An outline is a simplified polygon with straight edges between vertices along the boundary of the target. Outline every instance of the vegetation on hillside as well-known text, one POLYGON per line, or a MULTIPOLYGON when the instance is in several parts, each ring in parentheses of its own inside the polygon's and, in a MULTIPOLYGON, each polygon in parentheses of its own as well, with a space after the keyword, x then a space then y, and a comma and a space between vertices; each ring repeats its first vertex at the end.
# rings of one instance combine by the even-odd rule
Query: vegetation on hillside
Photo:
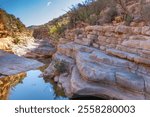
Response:
POLYGON ((1 43, 2 44, 4 43, 5 46, 3 47, 2 45, 1 48, 2 49, 6 50, 6 48, 8 49, 12 48, 11 47, 10 48, 11 44, 23 44, 27 42, 27 41, 26 37, 30 37, 31 35, 31 33, 20 20, 21 19, 17 18, 13 15, 9 14, 5 11, 1 9, 0 10, 0 38, 8 38, 6 37, 11 38, 7 40, 7 39, 2 40, 1 43), (5 41, 6 40, 8 41, 5 41))
POLYGON ((27 33, 27 32, 29 33, 26 28, 24 24, 21 22, 19 18, 17 18, 13 15, 6 13, 4 10, 0 9, 0 30, 1 34, 0 32, 0 37, 5 37, 9 36, 16 37, 16 35, 18 35, 20 33, 27 33))
POLYGON ((112 21, 114 17, 115 16, 117 15, 116 8, 116 2, 115 4, 114 0, 86 0, 86 1, 77 5, 72 7, 69 12, 70 21, 70 25, 74 26, 79 22, 83 22, 87 23, 91 25, 93 25, 101 23, 100 21, 99 23, 99 19, 102 19, 103 15, 102 17, 101 12, 107 8, 108 7, 110 8, 107 13, 106 16, 108 19, 106 19, 108 23, 112 21))
POLYGON ((148 12, 150 8, 150 5, 148 4, 143 4, 145 3, 141 0, 85 0, 87 1, 83 2, 71 7, 69 12, 68 12, 64 15, 60 17, 55 19, 44 25, 40 26, 40 28, 35 29, 34 34, 35 38, 43 38, 43 37, 42 33, 44 32, 49 39, 52 39, 57 42, 60 37, 64 36, 64 32, 66 29, 70 29, 74 28, 79 27, 80 24, 84 24, 81 26, 94 25, 102 25, 106 23, 112 23, 112 21, 114 21, 117 16, 120 16, 125 25, 130 25, 130 24, 134 19, 134 18, 132 11, 126 7, 130 4, 135 3, 137 2, 135 1, 140 1, 140 7, 137 9, 140 9, 140 16, 137 18, 135 18, 137 20, 148 22, 150 19, 150 13, 148 12), (39 35, 41 36, 36 36, 39 35), (121 12, 120 10, 121 8, 121 12))
POLYGON ((34 29, 34 31, 33 36, 36 38, 44 38, 49 37, 49 39, 53 39, 54 41, 58 41, 59 38, 63 36, 64 36, 64 31, 67 29, 71 29, 77 27, 77 25, 82 24, 80 23, 87 25, 93 25, 102 23, 102 22, 98 20, 101 19, 103 16, 100 14, 102 10, 103 10, 107 7, 111 7, 110 8, 107 13, 107 15, 104 20, 105 21, 107 21, 107 23, 111 22, 117 14, 115 6, 115 3, 112 1, 114 0, 86 0, 86 1, 77 5, 71 7, 69 12, 68 12, 64 15, 57 18, 44 25, 40 26, 40 28, 38 28, 34 29), (43 34, 44 32, 45 36, 41 34, 43 34))

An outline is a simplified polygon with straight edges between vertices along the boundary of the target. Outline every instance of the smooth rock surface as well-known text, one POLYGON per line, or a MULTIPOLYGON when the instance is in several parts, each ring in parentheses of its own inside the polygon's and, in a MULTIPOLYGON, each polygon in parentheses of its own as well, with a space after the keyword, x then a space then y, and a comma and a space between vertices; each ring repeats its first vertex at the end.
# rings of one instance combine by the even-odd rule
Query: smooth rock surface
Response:
MULTIPOLYGON (((59 80, 61 80, 62 85, 65 90, 66 94, 78 95, 87 96, 94 96, 106 98, 111 99, 148 99, 149 97, 149 90, 148 92, 149 86, 149 80, 139 75, 138 70, 142 68, 137 66, 137 64, 133 61, 129 61, 128 58, 137 57, 132 54, 126 52, 111 50, 111 49, 106 52, 110 54, 109 55, 99 50, 94 48, 81 45, 72 42, 70 43, 62 44, 58 46, 58 50, 56 54, 53 56, 53 60, 57 59, 58 60, 67 60, 69 64, 69 66, 72 66, 68 73, 69 75, 65 78, 59 77, 59 80)), ((53 74, 52 69, 52 63, 51 63, 46 71, 51 71, 51 74, 53 74)), ((143 65, 142 70, 143 68, 142 73, 146 70, 144 66, 143 65)))
POLYGON ((56 51, 54 47, 47 41, 39 40, 38 39, 33 42, 28 44, 29 45, 22 46, 24 45, 19 46, 15 46, 13 49, 13 52, 17 55, 26 57, 31 58, 38 58, 36 59, 41 58, 47 58, 52 56, 55 52, 56 51))
POLYGON ((114 87, 110 85, 100 84, 92 82, 89 82, 82 79, 78 70, 77 67, 74 67, 72 74, 71 81, 72 92, 74 92, 76 94, 84 96, 89 96, 89 95, 93 96, 102 97, 108 99, 106 98, 111 99, 145 99, 145 98, 142 94, 138 93, 134 93, 127 90, 125 91, 126 90, 121 90, 117 87, 114 86, 114 87))
POLYGON ((22 57, 20 57, 16 55, 7 53, 3 51, 0 51, 0 74, 5 75, 12 75, 27 71, 32 69, 36 69, 40 67, 44 66, 44 64, 35 60, 29 59, 22 57))
POLYGON ((125 88, 137 91, 143 92, 144 90, 144 81, 142 77, 140 77, 137 75, 130 72, 131 73, 127 72, 116 72, 116 82, 123 87, 125 87, 125 88))

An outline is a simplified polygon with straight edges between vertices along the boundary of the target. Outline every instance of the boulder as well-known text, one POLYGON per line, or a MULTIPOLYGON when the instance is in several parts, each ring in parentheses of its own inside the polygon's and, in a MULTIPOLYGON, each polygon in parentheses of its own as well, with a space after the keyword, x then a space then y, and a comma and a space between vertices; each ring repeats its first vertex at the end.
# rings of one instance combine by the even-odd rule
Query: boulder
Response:
POLYGON ((97 62, 93 63, 95 62, 92 63, 93 60, 90 60, 90 58, 89 54, 84 53, 80 52, 77 55, 76 59, 76 63, 80 73, 86 80, 94 82, 99 82, 114 83, 115 81, 115 76, 114 71, 116 70, 113 70, 111 66, 109 68, 111 69, 105 69, 105 65, 101 64, 99 65, 95 63, 97 62))
MULTIPOLYGON (((149 65, 149 61, 145 58, 140 57, 139 55, 119 50, 113 49, 107 49, 106 47, 106 52, 103 52, 99 50, 92 47, 89 47, 72 42, 71 42, 64 44, 60 44, 57 49, 57 53, 53 56, 53 60, 57 59, 59 61, 63 60, 69 63, 70 69, 68 73, 68 75, 61 74, 58 79, 64 89, 65 89, 66 95, 71 96, 71 97, 75 95, 88 96, 93 96, 110 99, 149 99, 150 95, 149 88, 149 78, 145 79, 144 75, 149 76, 148 71, 149 67, 144 65, 149 65), (143 66, 143 68, 141 67, 139 66, 143 66)), ((48 71, 52 74, 53 67, 52 67, 51 63, 49 67, 48 71)), ((130 45, 129 41, 128 44, 130 45)))
POLYGON ((2 51, 0 51, 0 74, 5 75, 13 75, 18 74, 22 72, 28 71, 34 69, 36 69, 40 67, 44 66, 44 64, 35 60, 29 59, 22 57, 20 57, 16 55, 12 54, 2 51))
POLYGON ((125 33, 126 34, 131 32, 131 28, 127 26, 122 25, 118 25, 115 30, 116 33, 125 33))

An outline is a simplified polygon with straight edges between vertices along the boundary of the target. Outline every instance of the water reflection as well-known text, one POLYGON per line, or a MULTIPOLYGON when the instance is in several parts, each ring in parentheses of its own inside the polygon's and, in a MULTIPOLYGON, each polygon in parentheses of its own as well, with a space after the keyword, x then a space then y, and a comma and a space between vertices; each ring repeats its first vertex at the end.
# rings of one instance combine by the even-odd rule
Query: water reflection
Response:
POLYGON ((39 76, 42 72, 39 70, 33 70, 26 73, 21 73, 23 74, 19 77, 16 77, 16 74, 15 76, 11 76, 11 78, 3 78, 4 81, 8 81, 6 82, 4 82, 0 79, 3 83, 3 84, 0 85, 0 99, 19 100, 64 100, 69 98, 65 97, 64 93, 56 87, 53 82, 48 80, 45 77, 45 81, 43 78, 39 78, 39 76))
POLYGON ((23 78, 27 77, 26 76, 26 73, 21 73, 16 75, 4 77, 0 78, 0 98, 1 100, 5 100, 8 99, 11 88, 12 90, 14 86, 15 87, 17 84, 22 83, 23 78))

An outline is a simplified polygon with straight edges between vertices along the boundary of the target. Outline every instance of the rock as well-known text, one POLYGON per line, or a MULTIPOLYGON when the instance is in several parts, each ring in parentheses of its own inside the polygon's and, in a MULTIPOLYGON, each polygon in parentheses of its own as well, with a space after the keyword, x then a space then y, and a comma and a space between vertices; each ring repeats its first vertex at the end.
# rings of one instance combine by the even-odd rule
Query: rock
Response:
POLYGON ((135 91, 143 92, 144 90, 144 82, 143 78, 138 76, 135 74, 127 72, 116 72, 116 81, 118 84, 119 85, 122 87, 135 91))
POLYGON ((22 57, 20 57, 16 55, 7 53, 3 51, 0 51, 0 74, 7 75, 12 75, 27 71, 34 69, 36 69, 40 67, 44 66, 44 64, 35 60, 29 59, 22 57))
POLYGON ((61 83, 63 90, 64 88, 65 93, 68 97, 72 97, 73 93, 72 95, 72 90, 70 80, 70 76, 66 76, 63 74, 59 76, 59 83, 61 83))
POLYGON ((90 58, 89 54, 83 53, 81 53, 81 52, 77 54, 76 63, 81 75, 87 80, 89 81, 98 82, 114 83, 115 80, 113 68, 112 70, 110 65, 110 69, 105 70, 105 66, 101 66, 104 64, 99 65, 92 63, 92 59, 91 61, 90 58))
POLYGON ((62 54, 63 54, 69 57, 74 58, 77 52, 80 51, 91 53, 93 50, 94 52, 94 48, 89 47, 77 44, 73 42, 70 42, 70 43, 58 45, 57 50, 59 52, 62 54))
POLYGON ((67 67, 67 70, 71 71, 72 68, 75 63, 75 61, 71 58, 67 56, 63 55, 59 53, 55 53, 53 56, 53 59, 51 63, 48 67, 44 72, 43 75, 47 77, 52 78, 57 75, 58 75, 57 71, 58 70, 54 67, 55 63, 56 60, 62 62, 62 61, 66 63, 67 67))
POLYGON ((69 57, 59 53, 55 53, 53 56, 53 60, 56 60, 63 61, 69 64, 75 64, 75 63, 74 59, 73 59, 69 57))
POLYGON ((134 61, 137 63, 145 64, 146 65, 150 66, 150 60, 142 57, 137 57, 133 59, 135 60, 134 61))
MULTIPOLYGON (((56 58, 60 61, 63 60, 69 62, 69 70, 68 75, 61 74, 59 80, 62 79, 62 81, 60 82, 65 90, 66 94, 71 94, 71 96, 77 95, 86 96, 93 96, 102 97, 110 99, 149 99, 150 97, 149 87, 150 67, 150 47, 149 43, 150 37, 145 33, 149 31, 148 27, 132 27, 120 25, 114 26, 110 25, 110 26, 106 25, 102 26, 88 26, 83 30, 82 34, 77 36, 80 40, 75 39, 75 41, 57 45, 57 51, 54 55, 52 59, 55 60, 56 58)), ((47 69, 51 74, 52 70, 47 69)), ((50 64, 49 69, 53 66, 50 64)))
POLYGON ((97 35, 94 35, 90 34, 86 36, 88 37, 86 38, 93 40, 97 39, 97 35))
POLYGON ((55 76, 54 79, 55 82, 57 83, 59 80, 59 76, 55 76))
POLYGON ((106 49, 106 47, 102 46, 100 46, 100 50, 105 51, 106 49))
POLYGON ((94 82, 89 82, 82 79, 76 66, 75 68, 74 66, 71 78, 71 83, 72 91, 75 95, 76 94, 83 96, 89 96, 89 95, 98 97, 108 99, 145 99, 145 98, 142 94, 134 92, 135 93, 131 92, 130 92, 126 90, 119 90, 119 88, 111 85, 107 85, 103 83, 99 84, 94 82))
POLYGON ((123 41, 122 45, 127 47, 136 48, 140 48, 140 41, 138 40, 131 40, 127 41, 123 41))
POLYGON ((141 34, 142 31, 142 27, 132 27, 131 29, 134 34, 141 34))
POLYGON ((85 29, 85 31, 92 31, 93 30, 93 26, 87 26, 85 29))
MULTIPOLYGON (((70 70, 68 75, 61 74, 63 75, 59 78, 59 83, 61 83, 63 88, 65 89, 66 94, 70 96, 77 95, 87 96, 91 95, 92 96, 103 97, 111 99, 148 99, 149 97, 145 95, 150 95, 144 90, 145 86, 144 82, 146 81, 142 76, 138 75, 139 69, 135 63, 128 61, 128 59, 133 59, 139 57, 139 56, 125 52, 113 49, 106 50, 109 54, 111 53, 111 55, 106 54, 97 49, 91 48, 93 47, 88 47, 70 42, 72 43, 63 44, 58 46, 58 50, 56 54, 53 56, 53 60, 57 59, 61 61, 62 59, 68 61, 70 66, 72 66, 70 70), (116 58, 120 56, 120 59, 116 58), (114 55, 117 57, 111 56, 112 55, 114 55)), ((52 68, 52 62, 48 68, 52 68)), ((52 69, 47 69, 51 73, 52 69)))
POLYGON ((105 25, 107 26, 103 26, 103 32, 107 32, 110 33, 111 31, 111 33, 115 31, 115 27, 113 26, 109 26, 105 25))
MULTIPOLYGON (((146 92, 150 94, 150 77, 146 76, 144 77, 145 83, 145 88, 146 92)), ((150 98, 149 97, 149 99, 150 99, 150 98)))
POLYGON ((26 45, 27 46, 20 45, 22 46, 14 46, 13 51, 14 53, 20 56, 24 56, 30 58, 37 58, 35 59, 42 58, 48 58, 52 56, 55 52, 56 50, 49 42, 40 40, 37 40, 33 42, 26 45))
POLYGON ((131 54, 127 52, 117 50, 113 49, 107 49, 106 52, 111 55, 118 56, 116 57, 127 59, 131 61, 134 61, 136 63, 144 64, 149 66, 150 64, 150 60, 146 58, 140 57, 140 56, 135 54, 131 54))
POLYGON ((40 54, 44 56, 50 56, 54 54, 55 50, 54 48, 50 47, 41 47, 39 48, 34 49, 33 48, 32 53, 40 54))
POLYGON ((108 49, 105 51, 109 54, 120 57, 121 58, 127 58, 127 56, 122 52, 118 50, 112 49, 108 49))
POLYGON ((89 46, 91 43, 90 41, 84 41, 79 39, 75 39, 74 42, 78 44, 89 46))
POLYGON ((97 26, 87 26, 85 29, 85 31, 94 31, 92 30, 98 31, 102 31, 103 29, 102 28, 104 27, 100 26, 96 25, 97 26))
POLYGON ((141 41, 140 44, 140 48, 147 50, 150 50, 150 40, 145 40, 147 41, 141 41))
POLYGON ((93 43, 93 47, 98 48, 99 48, 99 45, 95 43, 93 43))
POLYGON ((98 62, 105 63, 106 64, 115 66, 120 67, 129 67, 130 62, 125 60, 110 56, 102 52, 98 51, 94 51, 90 54, 90 58, 95 61, 98 62))
POLYGON ((150 35, 150 27, 149 26, 145 26, 143 27, 142 28, 142 34, 146 35, 150 35))
POLYGON ((72 68, 75 64, 75 63, 74 59, 71 58, 67 56, 57 53, 55 53, 54 57, 53 55, 53 60, 61 61, 62 63, 62 61, 66 63, 65 64, 67 68, 68 71, 71 72, 72 68))
POLYGON ((66 44, 62 44, 57 46, 57 51, 65 55, 73 58, 74 57, 74 53, 73 46, 72 45, 76 43, 68 43, 66 44))
POLYGON ((85 45, 89 46, 93 43, 94 39, 88 38, 83 38, 82 40, 84 41, 82 42, 86 44, 82 44, 80 45, 85 45))
POLYGON ((134 57, 135 58, 139 57, 135 54, 131 54, 127 52, 122 51, 114 49, 107 49, 106 52, 111 55, 116 56, 120 58, 127 59, 131 61, 134 61, 134 57))
POLYGON ((49 66, 47 66, 49 67, 45 69, 43 73, 43 76, 46 77, 52 78, 56 76, 57 76, 57 71, 54 66, 54 63, 52 61, 49 66))
POLYGON ((129 33, 131 32, 131 28, 127 27, 129 26, 120 25, 116 27, 115 32, 118 33, 126 33, 124 34, 129 33))

